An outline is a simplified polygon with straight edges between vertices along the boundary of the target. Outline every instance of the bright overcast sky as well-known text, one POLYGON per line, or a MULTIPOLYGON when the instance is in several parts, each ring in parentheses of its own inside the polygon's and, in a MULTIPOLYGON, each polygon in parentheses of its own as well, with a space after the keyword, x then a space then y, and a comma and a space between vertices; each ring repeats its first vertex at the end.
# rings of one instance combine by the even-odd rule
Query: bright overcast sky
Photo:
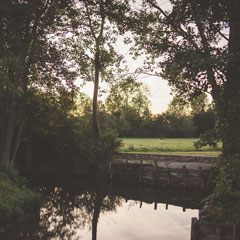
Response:
MULTIPOLYGON (((170 88, 167 83, 167 81, 162 79, 163 78, 153 76, 149 76, 143 75, 145 76, 139 77, 139 80, 149 87, 150 92, 151 108, 153 114, 161 113, 165 111, 167 108, 172 98, 170 94, 170 88)), ((129 69, 129 72, 133 73, 136 69, 137 68, 142 66, 143 65, 144 57, 140 57, 136 60, 135 61, 129 53, 129 50, 130 46, 126 46, 123 42, 121 38, 120 37, 115 46, 118 52, 122 54, 127 62, 127 65, 129 69)), ((88 82, 82 89, 81 87, 81 91, 87 93, 91 98, 93 94, 93 84, 92 82, 88 82)), ((109 87, 106 83, 100 82, 100 89, 108 89, 109 87)), ((101 99, 105 99, 107 94, 106 94, 101 97, 101 99)))
MULTIPOLYGON (((151 95, 150 98, 152 106, 151 107, 152 113, 155 114, 164 112, 167 108, 172 98, 170 94, 170 89, 167 83, 167 81, 165 81, 158 77, 154 77, 150 76, 140 80, 141 81, 143 82, 149 87, 151 95)), ((92 97, 93 93, 93 84, 92 82, 88 82, 82 89, 81 87, 81 91, 87 94, 91 97, 92 97)), ((100 83, 100 87, 102 88, 106 87, 107 88, 106 84, 102 83, 100 83)), ((105 97, 107 96, 103 96, 103 100, 105 97)))
MULTIPOLYGON (((167 108, 172 98, 170 94, 170 88, 168 85, 166 80, 164 80, 159 77, 149 76, 143 76, 145 77, 139 79, 139 81, 141 81, 149 87, 151 95, 150 98, 152 106, 151 107, 152 113, 155 114, 164 112, 167 108)), ((126 46, 123 42, 123 38, 119 37, 119 39, 116 44, 116 49, 120 54, 124 55, 128 67, 130 72, 134 72, 137 68, 142 66, 143 65, 144 57, 140 57, 136 60, 135 61, 129 53, 130 45, 126 46)), ((93 83, 89 82, 80 90, 88 94, 91 98, 93 94, 93 83)), ((162 1, 158 1, 160 5, 164 8, 170 7, 168 6, 168 1, 160 0, 162 1)), ((100 89, 106 89, 110 86, 108 86, 104 83, 100 82, 100 89)), ((102 99, 103 99, 107 96, 103 94, 102 99)), ((140 6, 140 4, 137 4, 137 6, 140 6)))

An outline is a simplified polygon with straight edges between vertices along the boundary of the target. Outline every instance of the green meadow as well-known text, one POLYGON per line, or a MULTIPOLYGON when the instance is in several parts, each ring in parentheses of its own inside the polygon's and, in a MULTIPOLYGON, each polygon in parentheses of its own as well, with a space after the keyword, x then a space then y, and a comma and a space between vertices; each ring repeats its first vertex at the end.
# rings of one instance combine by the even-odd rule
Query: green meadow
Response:
POLYGON ((166 138, 162 139, 158 138, 120 138, 122 141, 122 146, 120 150, 121 152, 144 153, 148 153, 171 154, 175 154, 198 155, 204 155, 215 156, 220 154, 221 152, 221 143, 217 143, 219 144, 214 148, 215 147, 206 146, 199 149, 194 148, 194 142, 198 141, 200 139, 196 138, 166 138))

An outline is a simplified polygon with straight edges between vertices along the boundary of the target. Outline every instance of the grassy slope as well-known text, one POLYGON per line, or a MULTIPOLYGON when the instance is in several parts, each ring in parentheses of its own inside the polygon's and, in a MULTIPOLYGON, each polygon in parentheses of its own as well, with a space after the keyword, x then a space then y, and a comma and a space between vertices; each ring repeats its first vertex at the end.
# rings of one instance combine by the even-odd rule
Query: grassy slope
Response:
POLYGON ((218 144, 217 148, 215 148, 207 146, 202 148, 198 150, 195 149, 193 145, 198 139, 196 138, 168 138, 164 139, 156 138, 122 138, 123 145, 120 150, 122 152, 139 152, 144 153, 175 154, 198 155, 219 155, 221 150, 221 144, 218 144))

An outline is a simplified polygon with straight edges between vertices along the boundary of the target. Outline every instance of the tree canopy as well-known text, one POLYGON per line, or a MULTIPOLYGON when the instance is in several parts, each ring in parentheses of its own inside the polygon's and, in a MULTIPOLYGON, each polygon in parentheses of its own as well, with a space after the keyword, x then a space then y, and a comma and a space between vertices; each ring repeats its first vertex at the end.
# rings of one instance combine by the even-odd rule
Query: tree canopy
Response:
MULTIPOLYGON (((1 80, 0 85, 0 97, 1 101, 0 106, 0 164, 1 168, 7 168, 10 162, 14 162, 21 138, 24 124, 27 100, 28 92, 30 88, 38 86, 45 89, 50 92, 58 85, 62 85, 62 80, 66 80, 67 85, 72 89, 75 73, 69 70, 69 66, 66 61, 68 55, 51 37, 52 32, 59 32, 59 26, 63 26, 64 20, 64 15, 67 15, 68 10, 71 5, 71 1, 60 1, 56 0, 48 1, 39 1, 35 2, 26 0, 24 1, 13 1, 1 1, 0 6, 0 32, 1 36, 0 45, 0 76, 1 80)), ((60 30, 64 33, 65 27, 60 30)))
POLYGON ((157 73, 169 81, 174 90, 180 94, 192 98, 198 95, 202 92, 209 92, 213 97, 222 129, 223 151, 224 155, 239 154, 239 135, 240 91, 239 71, 240 55, 240 35, 238 29, 240 22, 239 12, 240 6, 238 1, 201 1, 185 0, 177 1, 173 0, 169 1, 170 7, 166 10, 157 1, 151 0, 146 0, 140 9, 133 11, 131 17, 125 17, 126 29, 130 29, 133 32, 136 44, 135 51, 148 53, 157 63, 157 73))

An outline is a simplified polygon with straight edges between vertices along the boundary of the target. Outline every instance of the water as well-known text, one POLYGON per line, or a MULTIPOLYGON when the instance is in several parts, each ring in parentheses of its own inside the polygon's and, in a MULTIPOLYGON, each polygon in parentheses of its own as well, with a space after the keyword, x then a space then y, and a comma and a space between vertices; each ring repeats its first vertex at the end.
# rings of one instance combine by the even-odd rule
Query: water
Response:
MULTIPOLYGON (((104 239, 108 240, 112 239, 131 240, 143 240, 148 239, 157 240, 162 239, 160 240, 190 239, 190 223, 191 217, 198 215, 196 210, 188 210, 183 213, 181 208, 174 206, 169 206, 169 210, 165 210, 164 204, 159 204, 157 211, 153 209, 153 204, 143 204, 141 209, 139 209, 139 202, 129 201, 116 208, 116 212, 112 212, 101 215, 99 220, 97 233, 98 239, 104 239)), ((83 237, 80 239, 91 240, 91 232, 85 229, 84 233, 80 231, 76 234, 83 237)))
POLYGON ((38 213, 38 218, 28 223, 20 225, 15 225, 3 233, 0 233, 0 239, 8 240, 36 240, 130 240, 183 240, 190 239, 191 218, 197 216, 198 212, 197 208, 202 195, 197 192, 188 192, 181 189, 173 189, 165 188, 157 189, 137 187, 129 187, 128 185, 118 186, 114 186, 94 183, 90 184, 80 181, 76 181, 66 184, 44 184, 37 188, 47 196, 47 200, 38 213))

